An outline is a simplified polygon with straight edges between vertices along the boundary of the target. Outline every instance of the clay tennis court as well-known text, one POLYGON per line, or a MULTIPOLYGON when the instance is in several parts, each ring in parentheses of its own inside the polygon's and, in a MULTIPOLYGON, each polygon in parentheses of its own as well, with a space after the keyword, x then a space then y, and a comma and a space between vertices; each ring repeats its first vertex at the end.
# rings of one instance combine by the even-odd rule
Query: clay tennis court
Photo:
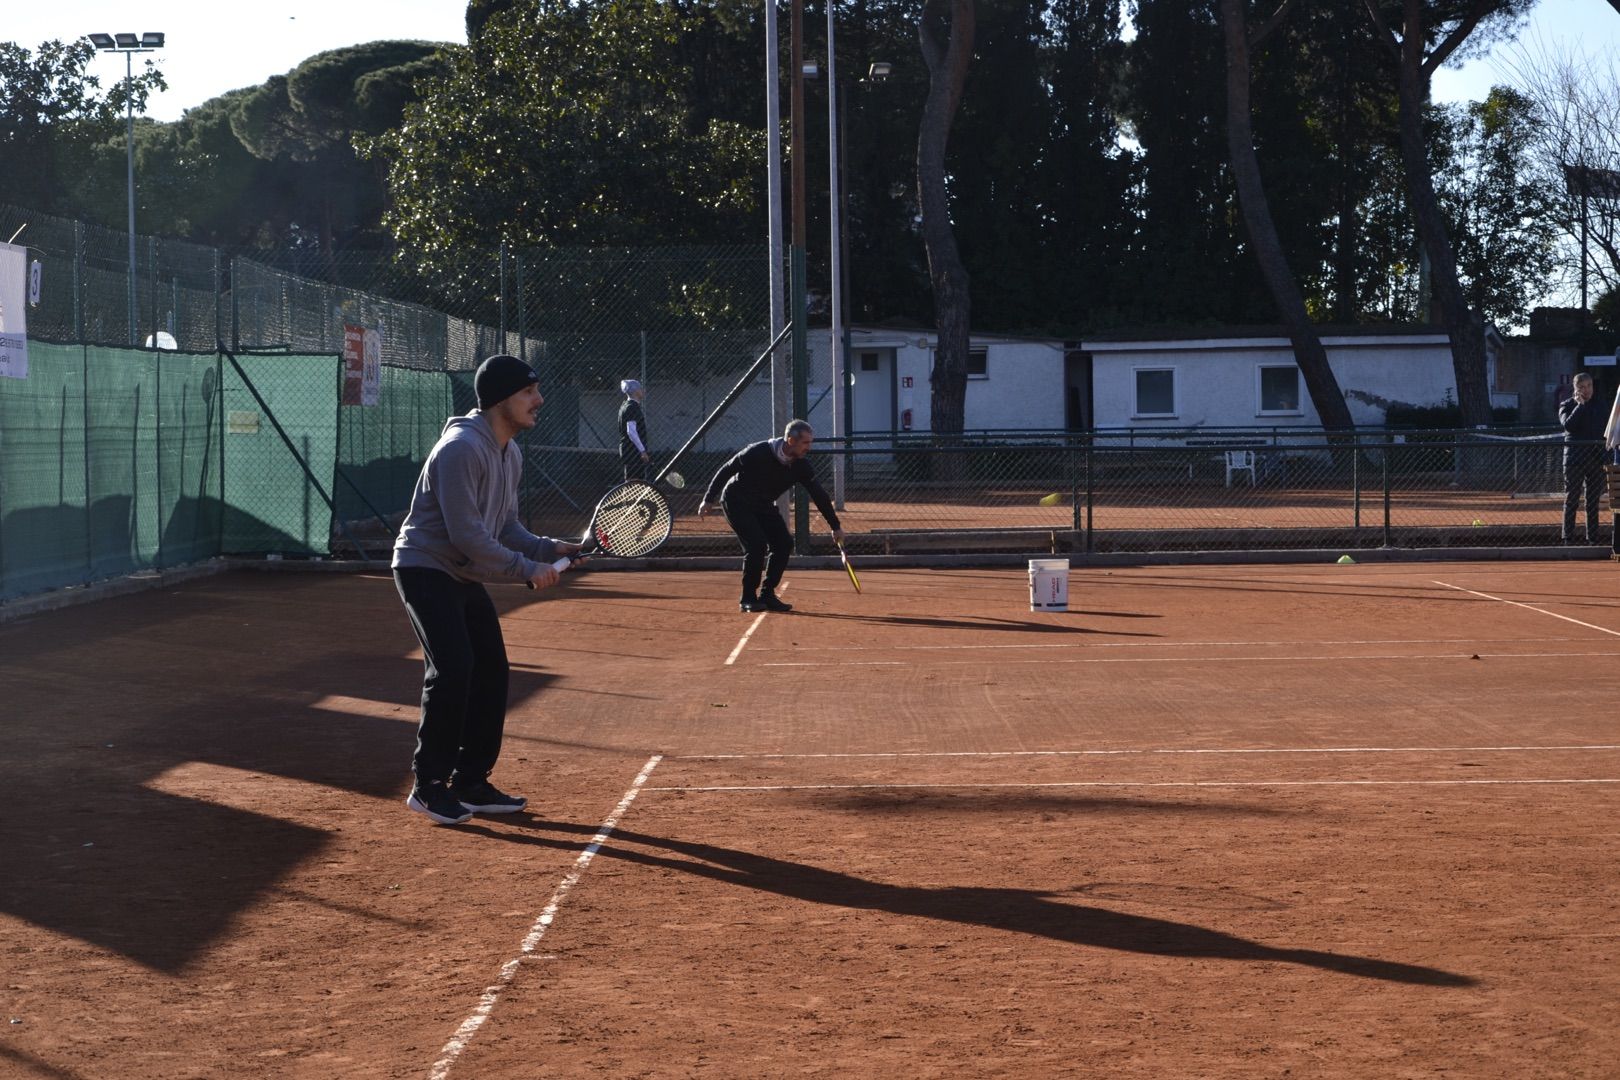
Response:
POLYGON ((1620 1057, 1620 853, 1619 572, 1611 562, 1432 564, 1075 568, 1068 613, 1031 613, 1023 570, 865 570, 860 597, 837 570, 791 570, 792 615, 738 615, 731 572, 585 572, 548 596, 497 588, 515 673, 500 785, 531 797, 531 813, 439 828, 404 810, 421 667, 413 638, 387 576, 235 571, 0 623, 7 790, 0 897, 0 1075, 32 1078, 762 1076, 1046 1077, 1612 1077, 1620 1057))

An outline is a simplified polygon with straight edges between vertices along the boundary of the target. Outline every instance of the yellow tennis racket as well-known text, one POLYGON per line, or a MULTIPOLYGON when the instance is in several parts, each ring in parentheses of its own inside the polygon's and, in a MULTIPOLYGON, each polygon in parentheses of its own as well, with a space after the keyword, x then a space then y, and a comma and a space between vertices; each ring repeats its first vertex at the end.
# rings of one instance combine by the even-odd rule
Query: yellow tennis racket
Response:
POLYGON ((862 587, 858 576, 841 541, 837 543, 843 566, 854 589, 859 595, 862 591, 862 587))

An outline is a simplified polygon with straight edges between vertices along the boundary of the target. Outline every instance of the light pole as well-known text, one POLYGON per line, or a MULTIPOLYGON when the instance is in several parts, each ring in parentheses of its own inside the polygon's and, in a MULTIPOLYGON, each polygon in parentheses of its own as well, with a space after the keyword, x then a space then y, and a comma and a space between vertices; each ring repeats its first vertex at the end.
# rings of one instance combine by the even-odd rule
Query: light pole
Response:
MULTIPOLYGON (((832 372, 833 434, 835 440, 851 433, 851 395, 848 378, 849 350, 848 330, 844 322, 847 297, 847 240, 844 225, 846 203, 843 160, 845 116, 836 60, 835 5, 829 0, 827 7, 827 84, 828 106, 831 331, 830 354, 832 372)), ((841 510, 845 504, 846 455, 841 452, 835 456, 833 504, 841 510)), ((881 61, 870 64, 867 81, 881 82, 887 79, 892 69, 891 63, 881 61)), ((818 77, 814 62, 804 62, 802 72, 807 79, 818 77)))
POLYGON ((127 217, 128 251, 128 330, 130 344, 138 344, 138 331, 136 319, 136 284, 137 280, 133 151, 133 91, 132 60, 134 53, 155 51, 164 47, 166 34, 159 32, 146 32, 138 36, 133 33, 119 33, 115 35, 96 33, 88 35, 90 41, 99 50, 124 54, 126 58, 125 86, 127 110, 127 217))

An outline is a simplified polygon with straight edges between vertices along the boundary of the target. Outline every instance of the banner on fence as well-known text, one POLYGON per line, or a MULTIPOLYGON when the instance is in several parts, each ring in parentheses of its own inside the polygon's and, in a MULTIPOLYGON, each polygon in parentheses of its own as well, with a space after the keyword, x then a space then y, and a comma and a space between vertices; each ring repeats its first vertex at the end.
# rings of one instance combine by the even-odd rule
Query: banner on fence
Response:
POLYGON ((382 346, 380 330, 345 324, 343 344, 344 377, 342 405, 374 406, 379 402, 382 346))
POLYGON ((0 243, 0 377, 23 379, 28 375, 28 360, 26 330, 26 303, 28 272, 26 248, 6 243, 0 243))

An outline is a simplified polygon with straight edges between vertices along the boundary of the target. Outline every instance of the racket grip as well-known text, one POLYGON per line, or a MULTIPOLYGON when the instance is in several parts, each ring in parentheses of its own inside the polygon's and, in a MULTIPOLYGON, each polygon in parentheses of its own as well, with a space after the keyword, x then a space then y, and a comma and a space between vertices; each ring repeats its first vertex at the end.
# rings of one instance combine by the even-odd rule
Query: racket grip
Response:
POLYGON ((570 557, 564 556, 551 564, 559 573, 564 571, 575 561, 570 557))

